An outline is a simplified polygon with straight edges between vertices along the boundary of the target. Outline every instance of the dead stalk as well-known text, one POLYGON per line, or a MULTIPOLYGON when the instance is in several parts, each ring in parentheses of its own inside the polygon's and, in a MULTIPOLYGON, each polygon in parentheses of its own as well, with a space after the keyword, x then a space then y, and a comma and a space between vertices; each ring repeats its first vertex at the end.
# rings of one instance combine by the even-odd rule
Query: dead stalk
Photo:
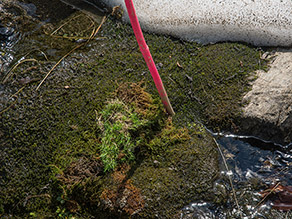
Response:
POLYGON ((0 111, 0 115, 7 111, 8 110, 12 107, 17 103, 17 100, 14 101, 14 102, 4 109, 5 110, 0 111))
MULTIPOLYGON (((238 201, 236 195, 232 180, 231 176, 228 174, 227 173, 228 177, 229 180, 230 184, 230 185, 232 189, 232 191, 234 198, 237 208, 240 212, 240 213, 242 217, 242 213, 240 209, 238 201)), ((228 173, 230 171, 227 164, 226 160, 222 151, 220 147, 215 138, 213 138, 214 141, 219 151, 224 163, 224 165, 228 173)))
POLYGON ((78 15, 74 17, 68 21, 61 25, 55 30, 49 35, 52 36, 59 30, 64 26, 71 22, 73 20, 81 16, 83 14, 79 14, 81 15, 78 15))
POLYGON ((262 200, 256 205, 255 209, 257 209, 265 200, 271 193, 275 191, 280 184, 280 182, 278 182, 269 192, 268 194, 264 196, 262 200))
POLYGON ((15 69, 21 64, 25 62, 39 62, 35 59, 26 59, 22 60, 14 65, 11 69, 10 71, 9 69, 7 76, 4 78, 3 83, 7 83, 6 82, 8 79, 12 74, 15 69))
POLYGON ((43 79, 39 84, 36 89, 37 91, 40 87, 51 73, 63 60, 73 52, 79 48, 87 44, 90 40, 94 38, 98 32, 105 21, 106 19, 106 17, 103 17, 102 21, 96 30, 94 28, 90 36, 87 41, 79 45, 78 45, 75 47, 61 58, 51 69, 46 75, 43 79))

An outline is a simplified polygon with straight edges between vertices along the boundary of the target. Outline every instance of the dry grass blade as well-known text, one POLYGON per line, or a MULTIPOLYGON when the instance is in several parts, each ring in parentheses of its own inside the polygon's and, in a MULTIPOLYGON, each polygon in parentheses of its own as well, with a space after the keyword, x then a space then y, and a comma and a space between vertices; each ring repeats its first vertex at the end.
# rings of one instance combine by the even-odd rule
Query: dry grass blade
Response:
POLYGON ((15 94, 11 95, 11 97, 9 98, 15 97, 16 98, 15 102, 14 100, 12 104, 11 104, 3 110, 1 112, 0 110, 0 115, 7 111, 8 110, 12 107, 17 103, 17 94, 18 94, 23 91, 23 89, 26 87, 24 86, 20 88, 15 94))
MULTIPOLYGON (((85 37, 79 36, 66 36, 62 35, 64 36, 55 35, 55 33, 56 33, 65 26, 75 19, 81 16, 83 14, 79 14, 81 15, 76 16, 63 24, 60 26, 50 34, 50 36, 58 38, 62 38, 66 39, 75 40, 81 39, 86 40, 90 39, 90 36, 85 37)), ((86 15, 86 17, 88 17, 91 22, 91 24, 84 30, 80 32, 79 33, 79 34, 84 33, 93 28, 93 29, 96 29, 92 27, 94 27, 95 23, 95 22, 91 17, 86 15)))
POLYGON ((21 64, 25 62, 39 62, 35 59, 25 59, 23 60, 22 60, 14 65, 11 69, 10 71, 9 69, 7 76, 4 78, 3 83, 6 83, 9 78, 12 74, 15 69, 21 64))
MULTIPOLYGON (((237 208, 240 212, 241 215, 242 213, 240 209, 238 201, 236 195, 232 180, 231 176, 228 174, 227 174, 228 176, 228 180, 229 178, 230 185, 232 189, 232 191, 234 198, 237 208)), ((218 149, 223 160, 224 164, 225 167, 228 172, 230 171, 227 164, 226 160, 222 151, 220 147, 215 138, 213 138, 214 141, 218 149)), ((241 216, 242 218, 242 215, 241 216)))
POLYGON ((74 17, 68 21, 61 25, 55 30, 49 35, 52 36, 53 36, 56 32, 69 23, 73 20, 81 16, 81 15, 81 14, 74 17))
POLYGON ((98 32, 105 21, 106 20, 106 16, 105 18, 104 16, 100 24, 96 30, 94 28, 88 40, 85 42, 79 45, 78 45, 71 50, 60 59, 51 69, 46 75, 43 79, 39 84, 36 89, 37 91, 40 87, 51 73, 62 61, 63 60, 73 52, 79 48, 85 45, 92 39, 94 38, 92 37, 95 37, 98 32))
POLYGON ((49 60, 47 56, 42 50, 38 49, 35 50, 38 51, 43 55, 47 62, 49 60))
POLYGON ((275 191, 280 184, 280 182, 279 182, 264 196, 263 199, 256 205, 255 209, 257 209, 265 200, 269 195, 275 191))
MULTIPOLYGON (((90 37, 86 37, 74 36, 53 36, 57 38, 62 38, 72 40, 86 40, 90 39, 90 37)), ((104 39, 106 38, 102 38, 100 39, 104 39)))
POLYGON ((10 98, 14 97, 18 97, 17 96, 21 91, 22 93, 22 90, 26 87, 24 86, 20 88, 17 92, 13 94, 10 98))
POLYGON ((14 101, 14 102, 4 109, 5 110, 0 111, 0 117, 1 115, 2 114, 8 110, 12 107, 17 103, 17 100, 14 101))
POLYGON ((51 69, 46 75, 43 79, 39 84, 36 89, 37 91, 39 88, 43 83, 46 79, 56 67, 60 64, 63 59, 64 59, 70 54, 77 49, 83 46, 85 44, 80 44, 82 45, 79 45, 74 48, 61 58, 51 69))

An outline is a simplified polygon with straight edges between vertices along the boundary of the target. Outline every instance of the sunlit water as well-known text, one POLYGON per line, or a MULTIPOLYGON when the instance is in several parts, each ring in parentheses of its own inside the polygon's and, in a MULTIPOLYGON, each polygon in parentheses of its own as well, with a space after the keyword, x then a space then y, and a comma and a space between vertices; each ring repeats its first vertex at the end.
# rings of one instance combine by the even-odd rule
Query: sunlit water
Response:
POLYGON ((0 24, 0 72, 4 72, 7 71, 8 67, 13 60, 14 58, 13 46, 16 44, 20 37, 20 34, 15 32, 15 29, 12 27, 5 27, 0 24))
MULTIPOLYGON (((0 73, 4 73, 8 71, 10 66, 13 62, 15 58, 15 53, 18 51, 15 51, 14 46, 25 36, 19 32, 17 23, 14 23, 13 19, 11 19, 11 21, 7 23, 3 24, 2 24, 0 19, 0 73)), ((18 6, 29 15, 31 16, 35 16, 36 14, 36 7, 34 4, 28 3, 17 2, 18 6)), ((10 16, 16 15, 17 13, 10 9, 11 11, 1 8, 1 0, 0 2, 0 11, 2 11, 2 13, 10 13, 10 16)))
POLYGON ((278 183, 282 185, 292 185, 292 174, 291 170, 292 158, 291 154, 292 150, 292 144, 284 146, 261 140, 255 137, 247 136, 226 135, 222 136, 218 134, 213 133, 216 138, 224 157, 220 160, 221 170, 221 175, 219 180, 215 183, 215 187, 221 187, 229 193, 228 200, 226 206, 219 206, 213 203, 201 202, 194 202, 187 206, 183 209, 182 218, 259 218, 292 218, 291 212, 284 212, 272 209, 272 202, 268 198, 264 200, 259 192, 271 185, 278 183), (229 179, 231 179, 236 194, 236 198, 234 197, 229 179), (225 159, 228 167, 228 171, 225 166, 223 159, 225 159))

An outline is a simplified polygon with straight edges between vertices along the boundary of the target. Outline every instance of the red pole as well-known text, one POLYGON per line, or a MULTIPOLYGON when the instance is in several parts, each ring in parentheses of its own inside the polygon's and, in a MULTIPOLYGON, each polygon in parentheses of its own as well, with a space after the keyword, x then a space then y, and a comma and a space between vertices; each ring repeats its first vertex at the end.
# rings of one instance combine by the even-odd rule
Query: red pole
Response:
POLYGON ((135 10, 132 0, 125 0, 125 2, 130 20, 132 27, 133 30, 141 52, 145 60, 153 79, 164 106, 169 115, 173 115, 175 114, 169 100, 165 89, 152 57, 149 49, 146 43, 142 32, 140 26, 135 10))

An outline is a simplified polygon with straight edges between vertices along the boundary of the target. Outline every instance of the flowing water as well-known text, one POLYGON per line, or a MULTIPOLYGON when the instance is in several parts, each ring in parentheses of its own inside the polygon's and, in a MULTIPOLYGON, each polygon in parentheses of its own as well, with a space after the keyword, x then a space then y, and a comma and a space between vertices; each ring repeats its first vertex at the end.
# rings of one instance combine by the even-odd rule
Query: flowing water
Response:
MULTIPOLYGON (((253 136, 241 136, 213 134, 219 145, 223 155, 221 159, 221 175, 214 185, 218 194, 227 197, 225 205, 200 201, 191 203, 182 210, 182 218, 276 218, 292 218, 291 212, 282 212, 271 208, 274 200, 267 198, 264 201, 259 192, 274 184, 288 185, 292 185, 292 174, 291 170, 292 160, 292 144, 284 146, 270 142, 266 142, 253 136), (226 160, 227 167, 223 164, 226 160)), ((16 51, 15 46, 20 39, 24 36, 18 32, 12 24, 4 26, 0 22, 0 73, 7 72, 15 60, 16 51)), ((18 5, 23 8, 31 15, 35 15, 35 5, 22 3, 18 5)), ((4 89, 0 84, 0 93, 4 94, 4 89)), ((84 7, 84 5, 74 5, 79 9, 84 7)), ((1 101, 3 102, 2 98, 6 97, 2 94, 1 101)), ((85 4, 87 8, 89 4, 85 4)))
POLYGON ((275 198, 264 198, 259 192, 264 190, 273 185, 292 185, 292 174, 291 170, 292 158, 292 144, 284 146, 272 142, 268 142, 252 136, 238 136, 230 134, 226 135, 212 133, 217 140, 223 155, 221 161, 221 178, 216 183, 217 187, 229 192, 231 194, 226 206, 219 206, 213 203, 199 202, 195 202, 185 207, 182 214, 182 218, 277 218, 291 218, 292 214, 288 211, 286 212, 272 209, 275 198), (226 160, 227 167, 223 164, 226 160), (235 198, 233 192, 233 191, 235 191, 235 198), (232 182, 231 186, 230 178, 232 182))

